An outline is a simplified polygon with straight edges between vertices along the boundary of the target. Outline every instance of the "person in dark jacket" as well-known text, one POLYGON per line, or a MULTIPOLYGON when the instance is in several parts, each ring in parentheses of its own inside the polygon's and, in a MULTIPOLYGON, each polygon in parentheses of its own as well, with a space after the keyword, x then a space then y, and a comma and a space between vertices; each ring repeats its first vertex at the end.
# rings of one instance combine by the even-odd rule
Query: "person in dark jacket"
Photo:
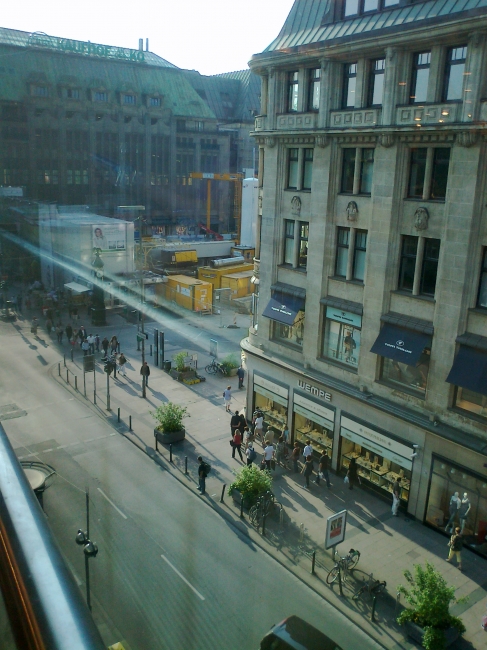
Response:
POLYGON ((245 386, 243 384, 244 380, 245 372, 243 367, 242 365, 238 368, 237 372, 238 382, 238 388, 241 389, 245 386))
POLYGON ((325 450, 319 459, 319 464, 317 476, 315 481, 319 486, 320 482, 320 473, 325 480, 328 488, 331 487, 329 475, 329 459, 328 455, 325 450))
POLYGON ((148 387, 148 381, 150 374, 150 368, 147 362, 145 361, 141 367, 140 371, 140 375, 142 376, 143 383, 145 380, 145 386, 148 387))
POLYGON ((311 455, 306 458, 306 461, 302 471, 304 475, 305 479, 305 483, 304 488, 308 490, 310 486, 309 481, 313 471, 313 460, 311 455))
POLYGON ((349 481, 349 490, 353 489, 353 485, 357 482, 358 478, 357 467, 355 458, 350 459, 350 464, 348 469, 347 474, 349 481))
POLYGON ((462 566, 461 551, 463 547, 463 538, 460 527, 456 527, 454 533, 452 534, 448 545, 450 549, 449 555, 446 561, 451 563, 451 559, 455 556, 457 561, 457 566, 460 571, 462 570, 462 566))
POLYGON ((293 450, 291 454, 291 459, 293 463, 293 469, 294 473, 298 473, 299 470, 298 463, 301 452, 300 447, 298 442, 296 441, 294 444, 294 446, 293 450))

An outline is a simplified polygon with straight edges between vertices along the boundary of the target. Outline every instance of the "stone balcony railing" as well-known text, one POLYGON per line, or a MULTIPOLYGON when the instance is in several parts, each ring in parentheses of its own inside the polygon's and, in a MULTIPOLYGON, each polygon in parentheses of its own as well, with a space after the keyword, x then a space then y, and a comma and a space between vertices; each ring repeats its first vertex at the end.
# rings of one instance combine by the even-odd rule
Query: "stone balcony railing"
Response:
POLYGON ((313 129, 317 127, 318 113, 290 113, 277 115, 277 130, 290 130, 309 129, 313 129))
POLYGON ((442 104, 430 104, 418 105, 398 106, 396 109, 396 124, 400 126, 411 126, 420 124, 425 125, 435 125, 439 123, 452 123, 460 121, 462 109, 462 103, 446 103, 442 104))
POLYGON ((267 115, 260 115, 255 117, 254 128, 255 131, 262 131, 266 130, 267 119, 267 115))
POLYGON ((381 124, 381 116, 382 112, 380 108, 371 108, 367 109, 355 109, 349 110, 331 111, 330 126, 332 128, 355 127, 373 127, 381 124))

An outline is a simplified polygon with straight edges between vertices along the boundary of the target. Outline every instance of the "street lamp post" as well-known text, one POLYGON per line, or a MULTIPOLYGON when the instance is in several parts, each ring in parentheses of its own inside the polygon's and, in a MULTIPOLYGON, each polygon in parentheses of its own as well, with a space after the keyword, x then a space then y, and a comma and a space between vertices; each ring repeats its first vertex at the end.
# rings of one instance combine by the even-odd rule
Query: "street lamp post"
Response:
POLYGON ((88 609, 92 612, 91 602, 90 585, 89 562, 89 557, 96 557, 98 550, 97 544, 89 539, 89 493, 87 489, 86 494, 87 531, 83 533, 82 528, 78 530, 75 540, 78 545, 83 546, 85 561, 86 593, 88 609))

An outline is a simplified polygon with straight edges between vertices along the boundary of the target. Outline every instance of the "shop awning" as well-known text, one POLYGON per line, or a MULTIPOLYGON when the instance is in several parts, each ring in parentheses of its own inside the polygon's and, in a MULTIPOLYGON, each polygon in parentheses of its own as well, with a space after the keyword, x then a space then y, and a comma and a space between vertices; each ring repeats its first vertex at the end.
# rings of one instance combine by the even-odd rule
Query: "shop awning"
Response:
POLYGON ((476 349, 469 347, 461 346, 446 381, 449 383, 472 391, 487 396, 487 354, 476 349))
POLYGON ((417 364, 425 347, 431 346, 431 335, 394 326, 386 323, 382 328, 371 350, 371 352, 390 359, 413 366, 417 364))
POLYGON ((272 297, 263 312, 263 316, 267 317, 273 320, 278 321, 284 324, 292 326, 299 311, 304 308, 304 301, 290 296, 283 296, 284 300, 278 300, 272 297))
POLYGON ((76 282, 71 282, 64 285, 65 289, 71 290, 73 292, 78 294, 86 292, 89 292, 90 290, 89 288, 76 282))

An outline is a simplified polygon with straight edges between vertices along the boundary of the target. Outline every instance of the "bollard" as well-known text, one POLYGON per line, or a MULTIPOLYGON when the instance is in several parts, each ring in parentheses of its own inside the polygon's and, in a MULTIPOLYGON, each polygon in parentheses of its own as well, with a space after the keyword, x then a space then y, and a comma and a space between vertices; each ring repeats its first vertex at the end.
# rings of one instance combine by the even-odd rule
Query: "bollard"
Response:
POLYGON ((74 359, 74 350, 75 349, 71 348, 71 360, 73 363, 74 359))
POLYGON ((279 519, 279 528, 280 532, 283 532, 284 524, 284 513, 282 505, 280 506, 279 519))
POLYGON ((150 345, 150 355, 152 358, 153 354, 153 347, 151 343, 150 345))
POLYGON ((304 539, 304 525, 303 522, 300 526, 299 542, 302 543, 303 543, 304 539))
POLYGON ((169 444, 170 459, 170 463, 174 462, 173 461, 172 456, 172 443, 169 444))
POLYGON ((371 621, 374 622, 375 622, 375 617, 376 599, 377 597, 374 595, 372 599, 371 617, 371 621))
POLYGON ((69 369, 66 369, 66 380, 69 385, 69 369))
POLYGON ((187 476, 188 472, 188 458, 189 457, 185 456, 185 473, 187 476))
POLYGON ((339 588, 340 596, 343 596, 342 579, 341 568, 339 565, 338 576, 339 588))
POLYGON ((107 405, 106 410, 111 410, 110 405, 110 395, 107 395, 107 405))
POLYGON ((266 535, 265 531, 266 525, 266 516, 265 507, 263 511, 262 522, 262 536, 265 537, 266 535))
POLYGON ((97 402, 96 401, 96 390, 94 390, 94 404, 95 406, 97 402))
POLYGON ((66 367, 66 354, 63 355, 64 367, 66 367))
POLYGON ((244 512, 243 514, 244 506, 244 498, 241 498, 240 505, 240 518, 244 518, 244 512))
POLYGON ((61 376, 61 365, 62 364, 58 363, 58 375, 61 376))
POLYGON ((223 503, 224 503, 224 494, 226 486, 226 484, 224 484, 222 490, 220 502, 223 503))
POLYGON ((78 391, 77 380, 77 376, 74 377, 75 381, 75 390, 78 391))
POLYGON ((312 556, 312 563, 311 574, 314 575, 315 575, 315 565, 316 555, 316 551, 313 551, 312 556))
POLYGON ((158 449, 158 441, 157 434, 155 434, 155 448, 156 452, 160 451, 158 449))
POLYGON ((132 431, 132 417, 130 414, 129 419, 129 431, 132 431))
POLYGON ((117 422, 120 423, 120 407, 118 407, 117 414, 117 422))

